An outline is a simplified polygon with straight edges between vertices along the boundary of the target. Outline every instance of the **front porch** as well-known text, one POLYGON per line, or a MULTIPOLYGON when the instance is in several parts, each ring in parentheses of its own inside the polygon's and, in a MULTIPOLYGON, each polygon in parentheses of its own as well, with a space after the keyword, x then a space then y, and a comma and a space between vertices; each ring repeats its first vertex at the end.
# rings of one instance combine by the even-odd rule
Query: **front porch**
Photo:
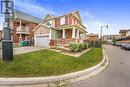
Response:
POLYGON ((82 34, 84 34, 85 36, 86 32, 80 29, 75 26, 70 26, 72 27, 61 28, 56 30, 54 35, 53 38, 50 39, 50 44, 48 45, 53 46, 69 46, 67 45, 71 42, 83 42, 82 38, 82 34))

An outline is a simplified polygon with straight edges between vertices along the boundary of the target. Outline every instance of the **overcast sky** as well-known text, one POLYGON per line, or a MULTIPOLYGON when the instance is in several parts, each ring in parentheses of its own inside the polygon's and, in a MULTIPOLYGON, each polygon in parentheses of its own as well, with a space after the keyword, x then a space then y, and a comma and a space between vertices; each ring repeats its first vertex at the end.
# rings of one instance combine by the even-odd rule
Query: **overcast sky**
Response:
MULTIPOLYGON (((118 34, 119 30, 122 29, 129 29, 130 27, 130 0, 15 0, 15 8, 22 11, 38 17, 43 18, 44 18, 47 13, 51 14, 55 16, 57 16, 73 11, 77 10, 80 11, 81 19, 82 19, 82 23, 87 27, 87 31, 90 33, 99 33, 100 29, 100 26, 108 24, 109 26, 109 28, 108 29, 104 28, 103 30, 103 34, 118 34)), ((0 13, 0 27, 2 27, 2 16, 0 13)))

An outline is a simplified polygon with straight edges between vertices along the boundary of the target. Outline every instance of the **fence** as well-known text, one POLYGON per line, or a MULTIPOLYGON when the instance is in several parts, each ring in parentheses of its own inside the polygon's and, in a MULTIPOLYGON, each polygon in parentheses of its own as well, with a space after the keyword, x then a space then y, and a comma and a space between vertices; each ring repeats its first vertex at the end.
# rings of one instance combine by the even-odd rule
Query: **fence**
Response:
POLYGON ((83 41, 87 43, 88 43, 89 47, 94 47, 98 48, 102 45, 100 45, 100 40, 95 40, 97 41, 91 40, 86 40, 88 41, 83 41))

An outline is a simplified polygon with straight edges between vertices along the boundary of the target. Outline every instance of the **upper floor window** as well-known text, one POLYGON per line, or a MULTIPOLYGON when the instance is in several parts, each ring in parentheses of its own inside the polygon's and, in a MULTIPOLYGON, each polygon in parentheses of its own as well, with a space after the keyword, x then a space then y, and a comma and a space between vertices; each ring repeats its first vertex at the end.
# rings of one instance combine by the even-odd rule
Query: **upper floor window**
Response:
POLYGON ((65 17, 61 17, 63 18, 60 18, 60 25, 64 25, 65 23, 65 17))
POLYGON ((46 25, 49 26, 51 25, 50 22, 46 22, 46 25))
POLYGON ((47 21, 44 23, 48 26, 52 26, 52 20, 48 21, 47 21))

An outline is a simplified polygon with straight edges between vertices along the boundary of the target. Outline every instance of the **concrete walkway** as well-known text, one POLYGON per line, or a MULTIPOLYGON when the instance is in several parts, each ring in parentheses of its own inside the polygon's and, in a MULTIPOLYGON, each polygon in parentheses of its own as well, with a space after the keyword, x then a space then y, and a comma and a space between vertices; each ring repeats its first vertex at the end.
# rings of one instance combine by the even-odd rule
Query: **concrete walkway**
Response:
POLYGON ((65 51, 54 49, 49 49, 49 50, 58 52, 62 54, 71 56, 76 57, 78 57, 90 50, 92 49, 90 48, 88 49, 87 49, 83 51, 75 53, 63 52, 65 51))
MULTIPOLYGON (((14 55, 27 53, 37 51, 44 49, 46 48, 41 47, 29 46, 25 47, 23 47, 13 48, 13 53, 14 55)), ((0 49, 0 56, 2 56, 2 49, 0 49)))

